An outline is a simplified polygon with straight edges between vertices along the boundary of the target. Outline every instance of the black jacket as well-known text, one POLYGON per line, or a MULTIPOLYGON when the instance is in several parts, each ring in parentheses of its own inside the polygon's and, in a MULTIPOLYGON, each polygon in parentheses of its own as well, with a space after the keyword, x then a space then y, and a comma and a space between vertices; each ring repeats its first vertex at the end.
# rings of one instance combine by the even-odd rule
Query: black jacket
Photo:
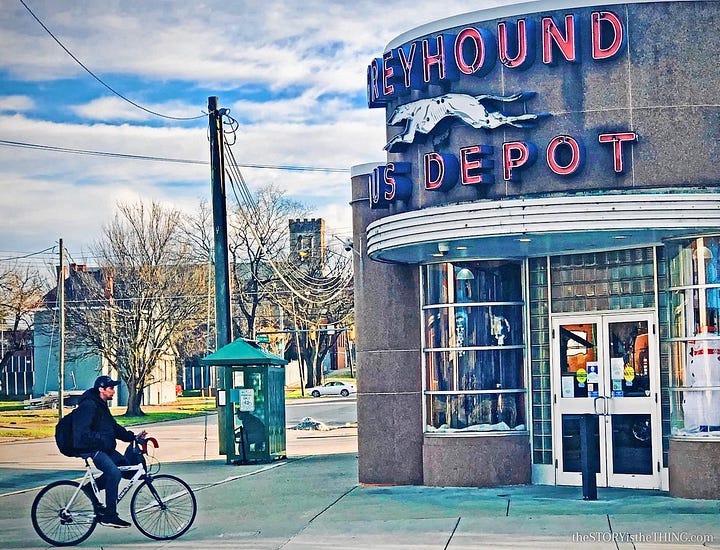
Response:
POLYGON ((116 448, 116 438, 130 443, 134 437, 134 433, 119 425, 112 415, 107 402, 100 398, 98 389, 92 388, 84 392, 80 399, 77 409, 73 414, 73 440, 75 447, 79 453, 89 453, 98 451, 111 452, 116 448))

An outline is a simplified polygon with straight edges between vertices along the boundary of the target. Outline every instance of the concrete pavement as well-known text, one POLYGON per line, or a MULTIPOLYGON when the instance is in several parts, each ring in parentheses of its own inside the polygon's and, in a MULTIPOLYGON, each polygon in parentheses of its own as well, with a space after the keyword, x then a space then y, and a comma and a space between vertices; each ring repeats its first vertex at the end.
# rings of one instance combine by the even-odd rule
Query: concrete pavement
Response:
MULTIPOLYGON (((327 432, 302 432, 288 429, 288 459, 269 464, 230 466, 217 452, 216 416, 205 419, 151 425, 150 432, 161 442, 157 453, 162 471, 180 476, 194 488, 198 502, 198 516, 191 530, 177 541, 161 542, 146 539, 137 529, 115 530, 99 526, 82 548, 217 548, 310 550, 319 549, 413 549, 452 550, 486 548, 546 548, 651 549, 720 547, 720 501, 678 500, 659 492, 600 488, 597 502, 583 501, 580 487, 527 486, 494 488, 380 487, 358 485, 356 429, 344 428, 327 432)), ((31 527, 28 510, 38 489, 31 488, 77 473, 77 460, 59 457, 51 440, 27 443, 0 444, 0 544, 4 548, 46 548, 31 527)), ((121 515, 128 517, 128 497, 120 505, 121 515)))

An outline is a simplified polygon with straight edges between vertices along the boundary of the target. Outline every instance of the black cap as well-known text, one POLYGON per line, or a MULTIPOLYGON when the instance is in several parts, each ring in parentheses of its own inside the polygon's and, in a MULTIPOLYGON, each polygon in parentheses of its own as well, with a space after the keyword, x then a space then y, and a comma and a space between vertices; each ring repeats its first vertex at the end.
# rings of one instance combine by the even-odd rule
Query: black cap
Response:
POLYGON ((119 385, 121 381, 115 380, 108 376, 104 375, 96 379, 94 384, 94 388, 99 388, 114 387, 119 385))

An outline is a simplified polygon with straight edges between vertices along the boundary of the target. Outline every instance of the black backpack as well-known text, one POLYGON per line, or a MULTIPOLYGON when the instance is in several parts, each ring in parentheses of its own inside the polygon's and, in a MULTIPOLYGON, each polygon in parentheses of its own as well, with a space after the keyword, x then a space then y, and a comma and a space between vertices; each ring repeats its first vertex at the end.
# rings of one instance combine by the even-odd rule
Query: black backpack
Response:
POLYGON ((79 455, 75 449, 73 439, 73 428, 72 424, 73 420, 73 413, 76 411, 74 410, 62 418, 57 424, 55 430, 55 440, 58 448, 63 455, 70 457, 78 457, 79 455))

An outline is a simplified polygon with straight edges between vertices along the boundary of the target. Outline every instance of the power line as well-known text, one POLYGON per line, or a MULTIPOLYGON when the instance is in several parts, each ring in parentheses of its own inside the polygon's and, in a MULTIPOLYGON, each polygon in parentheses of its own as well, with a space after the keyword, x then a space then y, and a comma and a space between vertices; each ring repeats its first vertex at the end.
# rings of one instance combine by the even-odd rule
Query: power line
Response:
POLYGON ((185 121, 202 118, 207 115, 204 113, 200 115, 192 117, 176 117, 162 114, 147 108, 131 100, 106 83, 86 66, 71 52, 64 45, 32 11, 23 0, 19 0, 22 5, 39 24, 68 55, 91 76, 104 87, 117 96, 128 103, 141 110, 158 117, 174 120, 185 121))
POLYGON ((342 273, 335 277, 320 279, 313 277, 299 269, 300 277, 293 276, 292 270, 285 271, 280 270, 276 262, 266 248, 263 240, 256 231, 257 205, 248 188, 235 160, 228 135, 232 136, 234 144, 237 127, 234 119, 227 114, 224 114, 229 120, 231 130, 223 135, 223 150, 231 163, 226 166, 226 175, 230 181, 230 186, 235 196, 239 212, 245 220, 247 227, 254 236, 259 246, 266 255, 268 263, 279 279, 295 296, 307 303, 318 305, 328 304, 333 301, 343 292, 343 288, 353 276, 352 270, 347 271, 347 276, 343 281, 342 273), (331 293, 327 296, 319 299, 311 298, 319 293, 331 293), (238 188, 242 199, 238 195, 238 188))
MULTIPOLYGON (((106 157, 126 159, 198 165, 209 165, 209 161, 153 156, 118 153, 113 152, 81 149, 70 148, 57 146, 0 139, 0 145, 4 146, 63 153, 106 157)), ((348 169, 340 168, 285 165, 254 164, 234 164, 233 166, 246 168, 267 169, 290 171, 336 173, 348 173, 348 169)))
POLYGON ((9 261, 27 258, 45 253, 54 250, 55 246, 51 246, 43 250, 22 255, 11 257, 0 257, 0 261, 9 261))

